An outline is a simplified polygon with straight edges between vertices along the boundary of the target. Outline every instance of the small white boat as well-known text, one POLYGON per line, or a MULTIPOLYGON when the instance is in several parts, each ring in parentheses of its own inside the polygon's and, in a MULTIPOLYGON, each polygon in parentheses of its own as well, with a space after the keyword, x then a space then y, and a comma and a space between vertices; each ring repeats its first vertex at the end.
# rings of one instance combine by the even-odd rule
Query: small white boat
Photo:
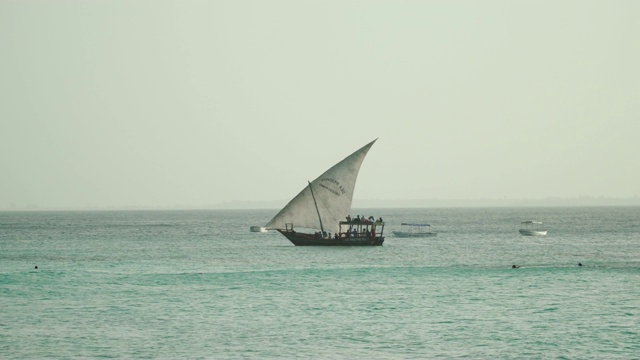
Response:
POLYGON ((431 225, 423 223, 401 223, 401 231, 393 231, 394 236, 402 238, 417 237, 427 237, 436 236, 437 232, 431 231, 431 225))
POLYGON ((265 227, 257 226, 251 226, 250 229, 251 232, 267 232, 266 228, 265 227))
POLYGON ((524 226, 524 227, 519 230, 520 234, 524 236, 543 236, 547 235, 547 230, 542 228, 543 224, 542 222, 532 221, 524 221, 520 224, 524 226))

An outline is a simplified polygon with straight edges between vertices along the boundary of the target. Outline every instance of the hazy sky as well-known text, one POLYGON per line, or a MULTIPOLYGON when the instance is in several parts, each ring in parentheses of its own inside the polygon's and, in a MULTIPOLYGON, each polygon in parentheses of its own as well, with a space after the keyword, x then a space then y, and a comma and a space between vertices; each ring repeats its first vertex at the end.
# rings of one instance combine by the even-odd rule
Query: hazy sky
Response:
POLYGON ((230 201, 289 200, 311 180, 356 149, 379 137, 362 165, 355 199, 428 199, 533 198, 594 196, 621 197, 640 196, 640 1, 493 1, 350 1, 346 0, 304 1, 200 1, 2 0, 0 6, 0 209, 36 205, 42 208, 99 206, 202 206, 230 201))

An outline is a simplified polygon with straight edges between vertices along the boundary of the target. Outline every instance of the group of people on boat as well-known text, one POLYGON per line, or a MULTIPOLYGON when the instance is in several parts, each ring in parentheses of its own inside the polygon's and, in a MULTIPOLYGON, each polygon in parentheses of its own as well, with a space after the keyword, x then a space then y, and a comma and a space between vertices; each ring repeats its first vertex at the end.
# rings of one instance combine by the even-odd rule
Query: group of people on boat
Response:
POLYGON ((333 238, 337 240, 339 239, 356 238, 363 238, 365 237, 371 239, 376 238, 377 235, 376 230, 376 225, 380 225, 379 222, 383 222, 382 217, 376 218, 370 215, 367 219, 364 215, 359 215, 355 218, 352 218, 350 214, 346 218, 346 223, 350 224, 348 230, 334 233, 323 231, 316 231, 313 236, 318 239, 329 239, 333 238))
POLYGON ((363 229, 365 231, 360 232, 359 233, 355 227, 353 227, 350 232, 347 232, 347 237, 353 237, 351 238, 360 237, 364 237, 371 238, 376 237, 376 232, 375 230, 363 229))
POLYGON ((383 222, 382 216, 376 220, 375 217, 371 216, 370 215, 367 219, 363 214, 362 216, 358 215, 357 216, 355 219, 350 216, 352 215, 347 215, 346 218, 347 222, 373 222, 383 222))
POLYGON ((321 232, 322 231, 318 231, 314 233, 314 236, 317 238, 331 238, 331 232, 325 232, 327 231, 321 232))

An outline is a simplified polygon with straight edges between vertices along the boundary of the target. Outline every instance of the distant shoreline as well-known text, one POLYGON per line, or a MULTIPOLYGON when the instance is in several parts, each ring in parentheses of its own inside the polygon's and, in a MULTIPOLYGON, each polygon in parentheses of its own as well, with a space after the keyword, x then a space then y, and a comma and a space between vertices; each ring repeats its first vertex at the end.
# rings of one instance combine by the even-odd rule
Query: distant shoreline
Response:
MULTIPOLYGON (((373 208, 379 209, 384 208, 459 208, 526 207, 595 207, 618 206, 640 206, 640 197, 624 198, 595 198, 585 197, 583 198, 557 198, 535 199, 427 199, 405 200, 354 200, 351 207, 360 209, 373 208)), ((287 200, 278 201, 233 201, 207 205, 185 205, 163 206, 130 205, 112 206, 84 206, 50 207, 36 205, 18 206, 0 206, 0 212, 25 211, 108 211, 131 210, 239 210, 280 209, 286 204, 287 200)))

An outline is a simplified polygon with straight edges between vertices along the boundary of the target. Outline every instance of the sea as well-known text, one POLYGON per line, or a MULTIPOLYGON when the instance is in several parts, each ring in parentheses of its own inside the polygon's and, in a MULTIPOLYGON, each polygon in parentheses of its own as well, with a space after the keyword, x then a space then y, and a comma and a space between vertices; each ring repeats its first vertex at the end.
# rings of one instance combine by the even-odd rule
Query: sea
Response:
POLYGON ((466 208, 354 209, 351 215, 382 217, 385 222, 383 247, 296 247, 277 232, 256 233, 248 231, 251 225, 265 225, 279 210, 209 210, 0 212, 0 359, 459 359, 640 359, 640 207, 498 207, 494 208, 466 208), (403 222, 430 223, 437 236, 425 238, 395 238, 392 233, 403 222), (518 232, 521 220, 543 221, 549 235, 542 237, 523 237, 518 232))

